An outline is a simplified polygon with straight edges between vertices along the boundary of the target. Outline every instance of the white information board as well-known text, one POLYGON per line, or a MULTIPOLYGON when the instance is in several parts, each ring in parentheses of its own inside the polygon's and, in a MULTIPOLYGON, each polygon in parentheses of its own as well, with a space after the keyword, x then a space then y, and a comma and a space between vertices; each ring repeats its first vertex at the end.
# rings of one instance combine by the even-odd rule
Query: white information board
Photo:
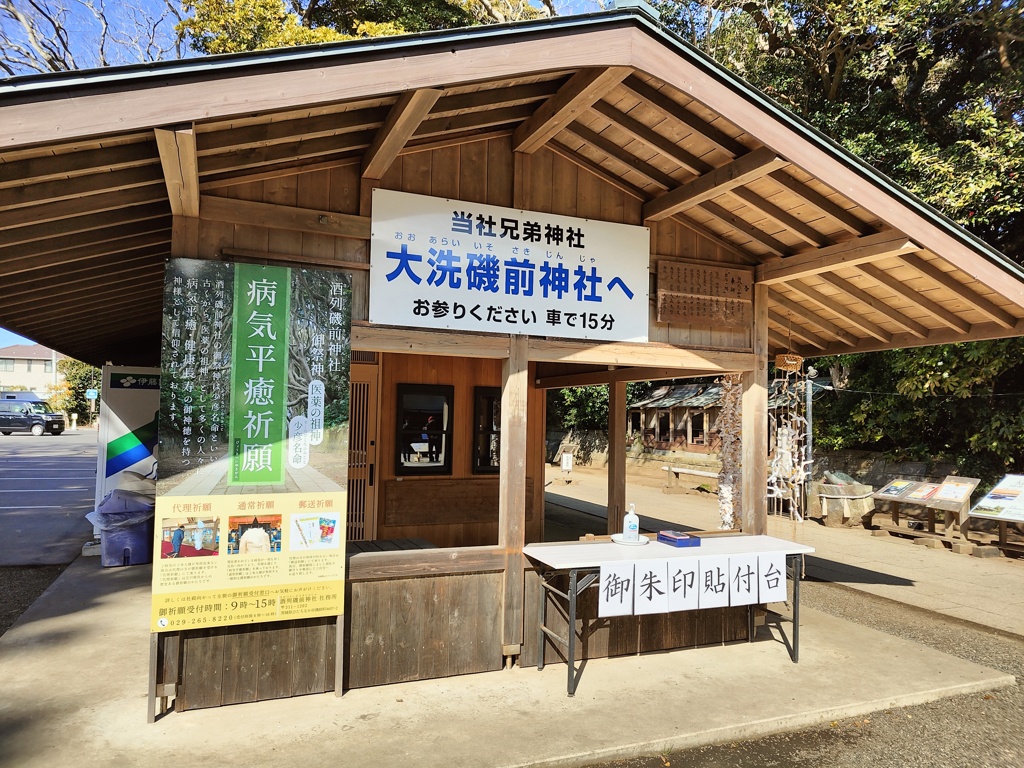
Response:
POLYGON ((996 485, 969 513, 971 517, 1013 522, 1024 522, 1024 475, 1005 475, 996 485))
POLYGON ((650 232, 644 227, 541 213, 374 188, 372 212, 369 321, 376 324, 579 339, 642 342, 648 341, 650 232))

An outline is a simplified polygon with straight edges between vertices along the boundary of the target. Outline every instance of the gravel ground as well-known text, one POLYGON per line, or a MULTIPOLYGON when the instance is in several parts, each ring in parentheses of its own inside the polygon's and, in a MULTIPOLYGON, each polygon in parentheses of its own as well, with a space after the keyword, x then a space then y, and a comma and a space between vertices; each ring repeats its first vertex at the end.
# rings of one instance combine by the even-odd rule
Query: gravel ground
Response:
POLYGON ((828 583, 809 581, 801 583, 801 604, 1016 676, 1017 686, 989 693, 970 694, 918 706, 883 711, 856 719, 836 721, 822 727, 745 742, 717 745, 680 752, 595 765, 590 768, 660 768, 673 765, 682 768, 766 768, 779 765, 791 768, 938 768, 1022 768, 1024 758, 1024 639, 1005 635, 828 583))
POLYGON ((22 566, 0 567, 0 595, 4 596, 0 608, 0 635, 4 634, 15 622, 18 618, 53 582, 66 566, 62 565, 52 566, 22 566))

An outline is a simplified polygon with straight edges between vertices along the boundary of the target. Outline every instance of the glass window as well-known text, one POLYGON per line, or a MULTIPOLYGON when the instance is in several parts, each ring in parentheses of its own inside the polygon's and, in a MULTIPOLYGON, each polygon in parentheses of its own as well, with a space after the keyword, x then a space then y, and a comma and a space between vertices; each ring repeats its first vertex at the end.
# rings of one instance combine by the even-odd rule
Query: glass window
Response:
POLYGON ((500 468, 501 389, 499 388, 478 388, 475 391, 474 420, 474 440, 473 473, 498 473, 500 468))
POLYGON ((0 358, 0 371, 5 371, 9 372, 14 371, 14 359, 8 359, 0 358))
POLYGON ((452 457, 451 452, 453 386, 399 384, 397 400, 397 426, 396 475, 451 474, 452 457))
POLYGON ((43 364, 45 373, 53 373, 53 360, 45 360, 43 364))
POLYGON ((26 362, 26 371, 31 373, 32 369, 33 361, 29 358, 26 362))

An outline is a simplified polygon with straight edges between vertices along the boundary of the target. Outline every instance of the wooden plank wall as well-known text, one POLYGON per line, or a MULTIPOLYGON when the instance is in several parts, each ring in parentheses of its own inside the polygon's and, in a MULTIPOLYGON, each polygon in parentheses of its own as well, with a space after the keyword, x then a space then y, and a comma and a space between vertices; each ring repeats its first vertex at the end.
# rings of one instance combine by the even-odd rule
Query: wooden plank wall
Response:
POLYGON ((352 688, 497 670, 502 667, 500 622, 494 620, 501 611, 502 573, 459 574, 434 577, 357 582, 351 584, 347 612, 349 645, 348 660, 345 670, 345 688, 352 688))

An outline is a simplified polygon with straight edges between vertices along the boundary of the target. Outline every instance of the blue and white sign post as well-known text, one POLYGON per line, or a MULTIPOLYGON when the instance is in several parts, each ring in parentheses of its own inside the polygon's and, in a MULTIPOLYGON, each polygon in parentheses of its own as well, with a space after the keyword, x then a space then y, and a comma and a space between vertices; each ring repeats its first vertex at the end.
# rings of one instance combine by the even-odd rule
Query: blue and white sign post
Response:
POLYGON ((647 228, 376 189, 373 193, 369 320, 376 324, 592 340, 644 342, 648 341, 650 234, 647 228))

